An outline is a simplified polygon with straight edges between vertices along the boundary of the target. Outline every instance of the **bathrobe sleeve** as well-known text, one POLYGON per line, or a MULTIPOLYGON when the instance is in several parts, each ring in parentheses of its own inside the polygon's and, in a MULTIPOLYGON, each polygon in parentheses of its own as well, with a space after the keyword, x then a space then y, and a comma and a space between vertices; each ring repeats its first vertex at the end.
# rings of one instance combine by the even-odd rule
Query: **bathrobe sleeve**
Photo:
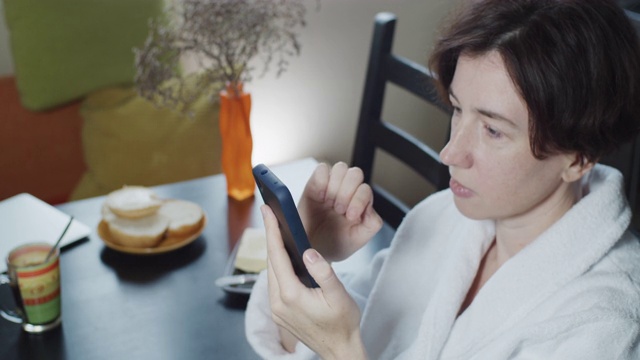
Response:
POLYGON ((358 305, 362 313, 365 307, 372 289, 377 279, 381 269, 389 253, 389 248, 385 248, 376 253, 369 266, 361 271, 354 274, 338 274, 349 293, 358 305))
MULTIPOLYGON (((245 317, 245 331, 248 341, 256 353, 266 359, 317 359, 317 355, 299 341, 294 353, 289 353, 282 347, 277 326, 272 320, 268 294, 267 273, 263 271, 253 288, 247 306, 245 317)), ((368 267, 357 274, 338 274, 350 294, 354 299, 362 311, 366 304, 369 295, 388 253, 388 249, 383 249, 377 253, 368 267)))
POLYGON ((640 325, 633 318, 625 319, 618 317, 612 317, 586 322, 573 328, 568 328, 561 331, 555 331, 553 324, 544 323, 545 329, 537 329, 538 334, 533 334, 514 348, 512 353, 503 358, 516 359, 547 359, 551 360, 578 359, 585 360, 616 359, 625 360, 640 359, 640 325))
POLYGON ((301 343, 298 343, 295 353, 289 353, 282 347, 277 326, 273 321, 271 315, 271 311, 269 303, 267 273, 265 269, 260 275, 257 281, 254 285, 247 306, 245 317, 245 331, 248 342, 260 357, 266 359, 312 359, 316 358, 312 351, 301 343))

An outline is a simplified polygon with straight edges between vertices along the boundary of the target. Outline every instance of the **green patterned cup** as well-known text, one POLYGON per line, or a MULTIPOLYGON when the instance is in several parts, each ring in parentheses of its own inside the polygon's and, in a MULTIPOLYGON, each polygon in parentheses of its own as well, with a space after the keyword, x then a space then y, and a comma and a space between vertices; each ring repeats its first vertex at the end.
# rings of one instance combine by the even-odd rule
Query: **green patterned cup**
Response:
POLYGON ((8 309, 3 306, 0 310, 0 315, 10 321, 22 324, 22 328, 28 333, 40 333, 56 327, 61 323, 60 271, 59 264, 59 249, 55 250, 48 260, 44 262, 51 248, 51 244, 43 243, 33 243, 20 246, 11 251, 6 259, 8 271, 8 275, 0 274, 0 283, 9 285, 12 291, 16 306, 12 309, 8 309))

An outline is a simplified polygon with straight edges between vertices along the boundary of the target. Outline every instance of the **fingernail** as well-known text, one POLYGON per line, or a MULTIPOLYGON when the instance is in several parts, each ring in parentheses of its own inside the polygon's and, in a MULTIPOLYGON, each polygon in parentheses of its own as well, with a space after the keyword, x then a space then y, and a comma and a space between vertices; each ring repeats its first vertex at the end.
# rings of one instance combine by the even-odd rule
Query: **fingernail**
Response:
POLYGON ((314 264, 320 257, 319 253, 315 250, 313 249, 311 249, 305 252, 305 256, 309 262, 309 263, 314 264))

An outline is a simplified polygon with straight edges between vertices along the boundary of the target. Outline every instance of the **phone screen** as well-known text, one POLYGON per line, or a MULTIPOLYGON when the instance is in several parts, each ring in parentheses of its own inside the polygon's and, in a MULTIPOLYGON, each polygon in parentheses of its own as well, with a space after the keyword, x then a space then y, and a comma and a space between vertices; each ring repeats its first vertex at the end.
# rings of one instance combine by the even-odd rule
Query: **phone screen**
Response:
POLYGON ((286 185, 265 165, 259 164, 253 168, 253 174, 259 190, 264 201, 273 211, 277 219, 285 247, 290 259, 295 273, 303 284, 309 287, 319 287, 308 272, 304 264, 302 257, 303 252, 311 247, 294 201, 286 185))

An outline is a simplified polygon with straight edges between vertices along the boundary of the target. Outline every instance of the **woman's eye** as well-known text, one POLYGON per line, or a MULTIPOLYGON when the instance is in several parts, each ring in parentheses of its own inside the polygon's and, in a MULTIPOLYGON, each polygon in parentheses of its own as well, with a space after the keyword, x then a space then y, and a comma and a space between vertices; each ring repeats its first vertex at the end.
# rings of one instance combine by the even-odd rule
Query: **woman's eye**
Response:
POLYGON ((488 135, 493 138, 500 138, 502 135, 502 133, 488 125, 485 125, 485 129, 488 135))

